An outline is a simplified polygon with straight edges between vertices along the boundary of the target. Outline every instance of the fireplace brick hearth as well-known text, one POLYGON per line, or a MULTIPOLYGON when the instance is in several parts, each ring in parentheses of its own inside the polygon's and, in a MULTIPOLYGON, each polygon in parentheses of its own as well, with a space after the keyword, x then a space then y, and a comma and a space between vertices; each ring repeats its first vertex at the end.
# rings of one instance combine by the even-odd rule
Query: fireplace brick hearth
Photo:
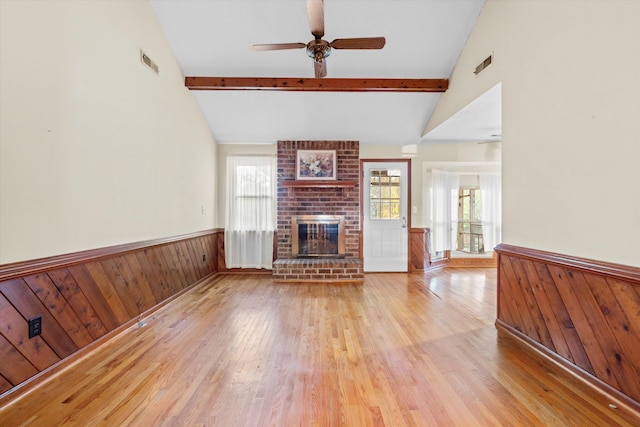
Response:
POLYGON ((295 282, 362 282, 364 277, 362 270, 362 264, 359 259, 349 258, 299 258, 295 259, 279 259, 274 262, 274 280, 278 281, 295 282))
POLYGON ((273 279, 279 281, 363 281, 364 276, 360 257, 360 206, 359 183, 360 166, 358 141, 278 141, 277 153, 278 177, 278 194, 276 258, 273 267, 273 279), (298 258, 292 254, 292 217, 322 215, 339 216, 344 218, 344 254, 335 257, 309 258, 298 258), (296 179, 296 150, 336 150, 336 180, 334 185, 325 181, 317 186, 306 180, 302 186, 290 185, 296 179), (347 181, 350 185, 341 185, 347 181))

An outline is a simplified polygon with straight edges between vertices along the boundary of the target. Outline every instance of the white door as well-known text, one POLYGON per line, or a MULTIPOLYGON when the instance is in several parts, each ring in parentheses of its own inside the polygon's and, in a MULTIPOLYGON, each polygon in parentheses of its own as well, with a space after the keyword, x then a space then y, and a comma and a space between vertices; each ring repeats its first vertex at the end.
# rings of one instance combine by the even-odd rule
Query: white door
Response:
POLYGON ((364 272, 408 272, 408 162, 371 162, 365 161, 363 165, 364 180, 362 184, 363 190, 363 263, 364 272))

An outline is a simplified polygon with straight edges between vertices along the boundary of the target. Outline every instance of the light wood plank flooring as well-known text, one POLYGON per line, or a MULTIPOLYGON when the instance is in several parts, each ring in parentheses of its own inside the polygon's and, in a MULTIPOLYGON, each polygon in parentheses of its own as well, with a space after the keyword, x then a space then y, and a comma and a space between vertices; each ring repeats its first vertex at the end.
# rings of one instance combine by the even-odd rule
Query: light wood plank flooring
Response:
POLYGON ((495 326, 496 275, 494 269, 446 269, 432 274, 367 274, 364 284, 275 284, 265 275, 230 275, 207 280, 145 319, 144 325, 130 328, 36 389, 0 409, 0 426, 102 425, 167 426, 591 426, 640 425, 640 420, 622 408, 612 409, 609 401, 549 364, 536 361, 508 339, 498 336, 495 326))

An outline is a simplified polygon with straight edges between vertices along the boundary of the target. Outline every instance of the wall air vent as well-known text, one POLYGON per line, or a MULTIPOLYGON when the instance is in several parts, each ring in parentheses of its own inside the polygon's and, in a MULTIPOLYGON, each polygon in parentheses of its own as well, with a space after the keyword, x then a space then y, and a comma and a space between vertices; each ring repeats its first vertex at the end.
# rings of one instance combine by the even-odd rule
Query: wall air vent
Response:
POLYGON ((492 63, 492 59, 493 55, 490 55, 479 64, 475 69, 474 73, 476 76, 485 69, 492 63))
POLYGON ((157 64, 145 53, 141 50, 140 51, 140 58, 142 63, 157 74, 159 74, 159 69, 157 64))

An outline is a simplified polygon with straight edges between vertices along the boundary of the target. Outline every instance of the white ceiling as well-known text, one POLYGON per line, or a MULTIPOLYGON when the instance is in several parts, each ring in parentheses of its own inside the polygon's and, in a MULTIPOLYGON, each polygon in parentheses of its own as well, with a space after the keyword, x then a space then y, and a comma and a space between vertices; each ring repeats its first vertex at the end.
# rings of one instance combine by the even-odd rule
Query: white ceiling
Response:
POLYGON ((502 112, 501 108, 502 90, 502 85, 499 83, 463 108, 427 134, 423 136, 421 143, 453 143, 476 142, 497 142, 502 140, 502 112))
MULTIPOLYGON (((418 143, 440 96, 436 93, 381 93, 234 91, 192 91, 218 143, 270 143, 280 140, 357 140, 364 144, 382 144, 405 145, 418 143)), ((313 64, 304 49, 258 52, 251 50, 252 44, 265 43, 309 42, 311 38, 304 0, 150 0, 155 12, 185 76, 264 77, 313 77, 313 64)), ((384 36, 387 44, 382 50, 334 50, 327 60, 328 78, 448 78, 484 4, 484 0, 325 0, 325 39, 384 36)), ((442 143, 456 139, 455 134, 447 134, 442 143)), ((459 132, 460 123, 453 130, 459 132)))

